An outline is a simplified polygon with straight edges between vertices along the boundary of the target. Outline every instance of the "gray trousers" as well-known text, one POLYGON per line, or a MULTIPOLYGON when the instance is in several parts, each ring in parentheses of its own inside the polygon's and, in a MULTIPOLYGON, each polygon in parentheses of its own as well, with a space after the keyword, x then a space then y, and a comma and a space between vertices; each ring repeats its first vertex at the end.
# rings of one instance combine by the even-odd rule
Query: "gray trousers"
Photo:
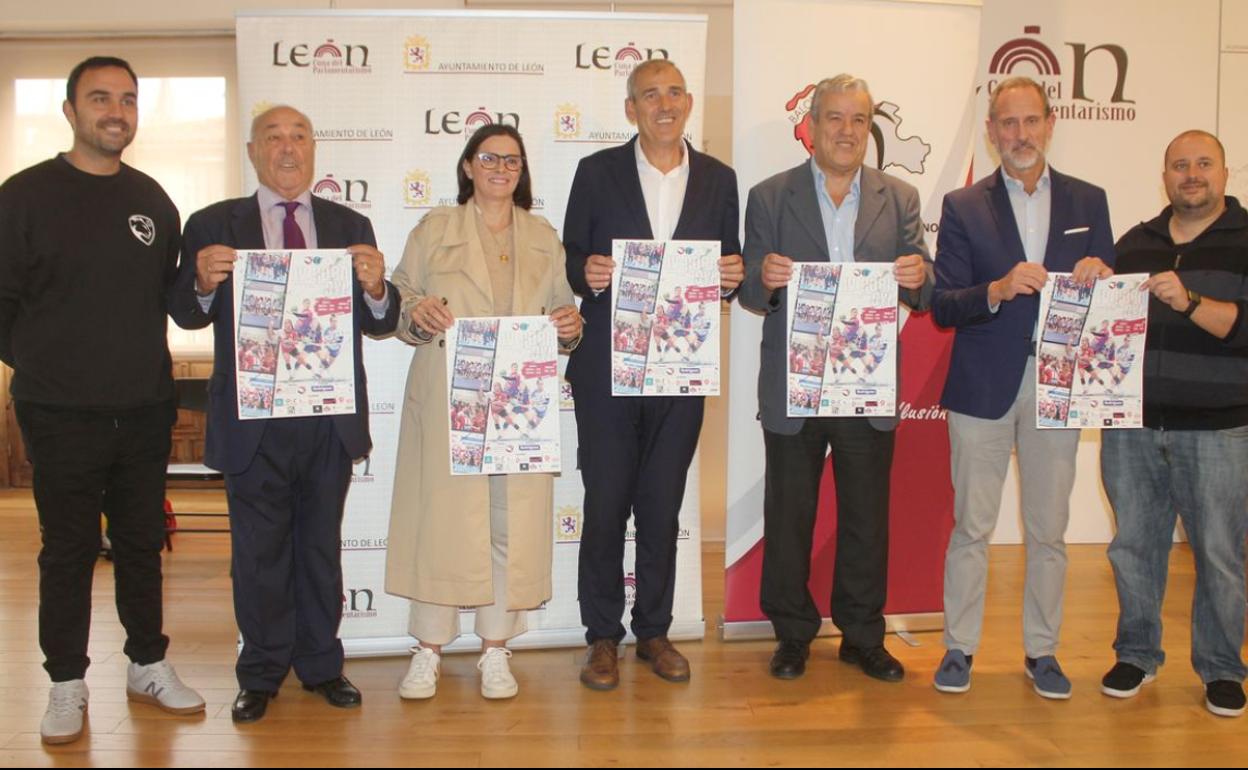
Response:
POLYGON ((990 420, 948 412, 952 479, 955 492, 955 525, 946 555, 944 580, 945 646, 970 655, 976 651, 981 637, 988 570, 988 544, 998 518, 1004 482, 1012 451, 1017 447, 1026 556, 1026 570, 1023 607, 1024 654, 1032 658, 1055 654, 1060 630, 1067 559, 1064 538, 1069 518, 1069 501, 1074 482, 1076 454, 1080 431, 1073 429, 1038 430, 1035 426, 1035 358, 1029 358, 1015 403, 1001 419, 990 420))

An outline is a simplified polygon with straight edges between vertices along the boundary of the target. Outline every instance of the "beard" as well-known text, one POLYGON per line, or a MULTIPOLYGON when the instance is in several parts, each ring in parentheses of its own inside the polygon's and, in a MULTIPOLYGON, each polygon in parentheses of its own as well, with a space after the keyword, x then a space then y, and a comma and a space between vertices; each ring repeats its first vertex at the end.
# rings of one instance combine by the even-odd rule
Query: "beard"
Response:
POLYGON ((102 120, 97 122, 87 130, 77 132, 80 139, 103 154, 120 155, 124 149, 130 145, 134 138, 135 133, 132 125, 123 120, 102 120), (114 126, 120 127, 122 131, 117 135, 109 134, 107 129, 114 126))
POLYGON ((1172 202, 1175 208, 1187 211, 1199 211, 1211 207, 1215 201, 1215 197, 1209 184, 1205 182, 1200 188, 1186 192, 1181 187, 1177 189, 1175 198, 1172 202))
POLYGON ((1003 161, 1011 170, 1020 171, 1027 171, 1044 162, 1045 158, 1045 150, 1029 143, 1025 145, 1012 147, 1000 153, 1003 161))

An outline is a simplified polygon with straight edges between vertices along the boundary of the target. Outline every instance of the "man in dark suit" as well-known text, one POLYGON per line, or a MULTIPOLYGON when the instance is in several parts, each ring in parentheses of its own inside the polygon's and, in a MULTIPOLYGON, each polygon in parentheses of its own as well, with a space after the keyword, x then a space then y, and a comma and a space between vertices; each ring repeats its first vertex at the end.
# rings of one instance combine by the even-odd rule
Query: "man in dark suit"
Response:
POLYGON ((1011 452, 1017 445, 1027 557, 1023 624, 1026 674, 1041 697, 1069 699, 1072 687, 1056 661, 1066 563, 1064 535, 1067 526, 1079 431, 1036 429, 1035 351, 1040 292, 1052 271, 1073 273, 1078 281, 1110 276, 1114 252, 1105 191, 1048 167, 1045 156, 1055 120, 1044 89, 1028 77, 1003 80, 991 94, 987 133, 1001 160, 1000 168, 974 185, 946 195, 937 247, 934 317, 938 324, 957 329, 942 404, 948 411, 952 479, 955 492, 955 525, 946 556, 944 594, 946 654, 935 676, 935 687, 944 693, 969 690, 972 658, 980 639, 987 574, 987 545, 998 516, 1003 485, 1011 452))
POLYGON ((361 352, 361 332, 382 336, 395 330, 399 314, 398 291, 384 279, 384 264, 369 220, 347 208, 311 195, 315 146, 310 119, 295 109, 282 106, 268 110, 254 119, 247 149, 261 185, 255 195, 223 201, 194 214, 186 223, 182 261, 170 302, 170 313, 181 327, 195 329, 214 324, 215 352, 204 463, 224 473, 230 511, 235 612, 244 643, 236 668, 241 690, 232 708, 234 721, 249 722, 261 718, 291 666, 307 690, 316 690, 334 707, 359 706, 361 695, 342 674, 343 650, 337 635, 342 609, 341 522, 353 461, 370 452, 367 394, 361 352), (356 414, 348 415, 240 421, 238 417, 232 274, 237 249, 303 249, 348 249, 352 254, 355 275, 353 328, 356 414))
POLYGON ((636 593, 631 628, 638 640, 637 655, 668 681, 688 681, 689 664, 666 638, 672 619, 679 512, 703 417, 702 396, 617 398, 611 396, 611 287, 613 239, 720 240, 721 293, 729 298, 744 276, 739 248, 736 174, 724 164, 693 149, 682 136, 693 103, 680 70, 668 60, 652 60, 639 65, 629 76, 625 112, 638 129, 638 136, 624 145, 595 153, 580 162, 572 185, 564 227, 568 279, 581 300, 585 326, 583 342, 572 355, 567 370, 575 401, 579 446, 579 464, 585 489, 584 520, 579 563, 579 601, 589 649, 580 680, 591 689, 612 690, 619 682, 617 645, 626 633, 621 622, 625 607, 623 561, 626 525, 631 512, 636 526, 636 593))
POLYGON ((812 98, 810 114, 814 138, 813 158, 754 186, 747 205, 745 250, 746 278, 741 290, 742 305, 765 315, 759 381, 759 403, 765 443, 764 557, 760 598, 779 642, 770 664, 771 675, 788 680, 801 675, 822 619, 807 586, 821 475, 830 449, 837 485, 837 550, 830 614, 843 635, 839 658, 884 681, 901 681, 905 669, 883 646, 888 547, 889 488, 896 418, 787 418, 787 329, 786 294, 795 262, 892 262, 901 300, 918 310, 926 307, 932 290, 932 272, 924 240, 917 189, 905 182, 863 165, 875 107, 866 82, 845 73, 819 82, 812 98))

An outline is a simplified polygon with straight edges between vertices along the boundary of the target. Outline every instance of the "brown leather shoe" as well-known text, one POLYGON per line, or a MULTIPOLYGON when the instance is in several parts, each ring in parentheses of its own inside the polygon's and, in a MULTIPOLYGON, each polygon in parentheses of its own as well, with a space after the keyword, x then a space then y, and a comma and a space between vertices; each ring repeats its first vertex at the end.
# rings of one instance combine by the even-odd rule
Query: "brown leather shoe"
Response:
POLYGON ((580 681, 587 687, 594 690, 613 690, 619 685, 618 655, 618 644, 612 639, 599 639, 590 644, 580 675, 580 681))
POLYGON ((687 659, 676 650, 667 637, 664 635, 638 641, 636 647, 636 655, 641 660, 649 662, 654 672, 663 679, 674 682, 682 682, 690 680, 690 667, 687 659))

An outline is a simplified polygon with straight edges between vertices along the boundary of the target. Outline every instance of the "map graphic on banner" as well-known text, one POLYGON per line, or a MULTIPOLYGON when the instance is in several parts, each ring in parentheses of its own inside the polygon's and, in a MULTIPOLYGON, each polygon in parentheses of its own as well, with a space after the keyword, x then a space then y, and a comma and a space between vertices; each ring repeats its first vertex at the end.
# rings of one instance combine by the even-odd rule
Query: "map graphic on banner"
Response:
POLYGON ((238 412, 241 420, 355 414, 352 260, 346 250, 292 250, 288 251, 240 251, 234 267, 233 291, 235 312, 238 412))
POLYGON ((719 241, 656 241, 613 240, 612 345, 612 395, 619 396, 680 395, 718 396, 720 379, 719 348, 720 308, 719 261, 722 249, 719 241))
POLYGON ((447 357, 450 427, 450 451, 452 475, 531 473, 557 473, 561 470, 560 443, 560 391, 557 332, 549 318, 542 316, 514 316, 506 317, 458 319, 446 335, 447 349, 454 352, 447 357))
POLYGON ((1075 282, 1070 273, 1051 273, 1041 294, 1040 333, 1036 364, 1037 428, 1142 428, 1143 359, 1145 351, 1149 293, 1141 288, 1148 274, 1126 274, 1095 281, 1075 282))
POLYGON ((896 364, 898 310, 897 287, 890 264, 873 265, 814 263, 794 263, 794 275, 787 294, 788 342, 788 417, 860 416, 865 417, 893 416, 896 412, 897 395, 896 364))

